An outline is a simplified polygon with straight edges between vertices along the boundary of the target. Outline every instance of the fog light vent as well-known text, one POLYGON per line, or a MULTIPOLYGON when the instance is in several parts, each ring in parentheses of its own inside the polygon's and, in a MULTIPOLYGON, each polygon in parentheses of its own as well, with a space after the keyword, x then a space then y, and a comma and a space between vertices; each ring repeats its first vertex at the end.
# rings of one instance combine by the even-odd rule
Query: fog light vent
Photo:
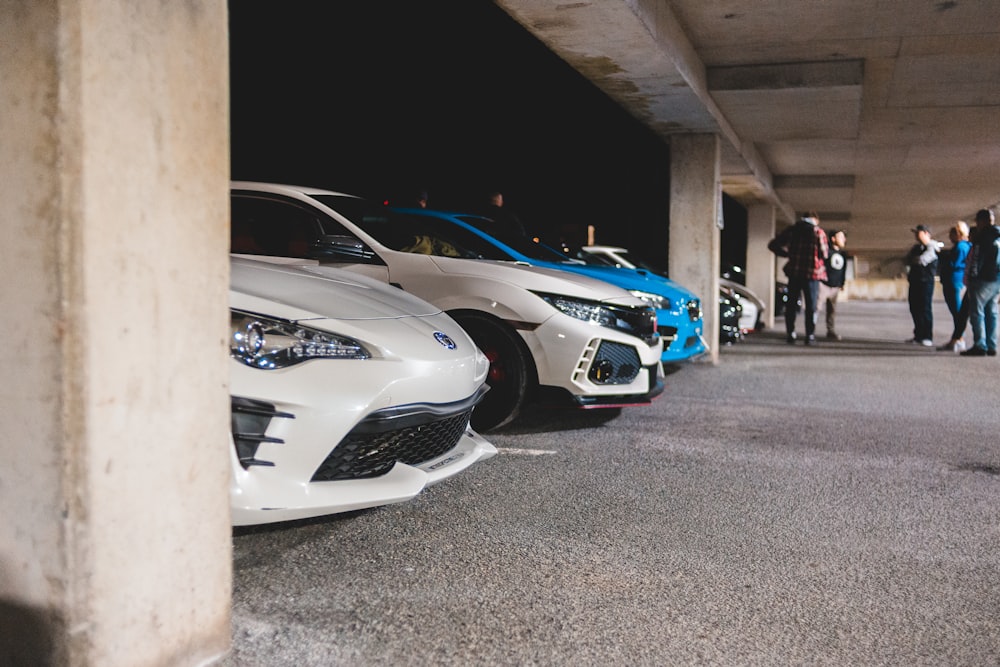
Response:
POLYGON ((594 384, 611 385, 629 384, 635 379, 641 369, 640 358, 634 347, 616 342, 603 341, 600 346, 588 373, 588 377, 594 384))

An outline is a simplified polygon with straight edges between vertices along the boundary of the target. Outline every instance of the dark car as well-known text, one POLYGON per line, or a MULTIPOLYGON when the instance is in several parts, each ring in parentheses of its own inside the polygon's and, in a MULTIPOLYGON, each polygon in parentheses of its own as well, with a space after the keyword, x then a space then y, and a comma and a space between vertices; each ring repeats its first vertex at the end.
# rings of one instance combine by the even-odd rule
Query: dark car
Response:
POLYGON ((738 299, 726 293, 725 288, 721 288, 719 299, 719 318, 720 324, 719 339, 720 345, 731 345, 741 340, 743 336, 740 321, 742 314, 742 308, 738 299))

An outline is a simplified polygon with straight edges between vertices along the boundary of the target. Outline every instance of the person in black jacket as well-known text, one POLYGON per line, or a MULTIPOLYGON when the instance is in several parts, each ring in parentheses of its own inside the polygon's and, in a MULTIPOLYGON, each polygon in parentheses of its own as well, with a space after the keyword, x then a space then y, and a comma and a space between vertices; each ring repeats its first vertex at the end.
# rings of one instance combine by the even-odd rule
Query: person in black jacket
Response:
POLYGON ((919 225, 912 230, 918 242, 910 250, 906 257, 909 287, 908 294, 909 307, 914 326, 914 337, 906 341, 929 347, 933 347, 933 321, 932 304, 938 260, 937 252, 939 244, 932 239, 930 229, 923 225, 919 225))
POLYGON ((976 228, 972 237, 972 248, 968 257, 966 270, 967 298, 971 299, 969 313, 974 339, 974 346, 963 352, 961 356, 995 356, 997 352, 998 332, 997 328, 998 314, 998 296, 1000 292, 1000 230, 995 224, 995 215, 990 209, 981 209, 976 216, 976 228))
POLYGON ((803 215, 795 224, 785 228, 768 243, 767 248, 779 257, 787 257, 788 261, 783 268, 788 280, 788 304, 785 309, 786 329, 786 342, 792 344, 797 340, 795 325, 797 309, 797 301, 801 297, 804 308, 805 332, 805 345, 812 345, 816 342, 814 333, 816 305, 818 300, 820 282, 827 278, 825 261, 829 253, 828 239, 825 232, 819 225, 819 218, 814 212, 803 215))
POLYGON ((482 209, 482 214, 492 219, 499 224, 504 231, 523 236, 527 234, 524 226, 517 214, 505 207, 503 194, 497 190, 489 194, 486 206, 482 209))

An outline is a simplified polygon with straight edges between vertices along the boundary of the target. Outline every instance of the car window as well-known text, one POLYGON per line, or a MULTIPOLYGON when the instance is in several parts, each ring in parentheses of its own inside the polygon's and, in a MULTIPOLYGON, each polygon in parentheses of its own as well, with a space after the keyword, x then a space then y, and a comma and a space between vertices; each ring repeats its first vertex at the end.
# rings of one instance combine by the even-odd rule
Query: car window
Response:
POLYGON ((384 219, 376 223, 385 231, 392 230, 394 239, 398 239, 399 243, 394 249, 409 252, 475 259, 490 259, 511 261, 512 257, 501 249, 474 233, 453 223, 437 218, 420 215, 411 215, 392 212, 384 219))
POLYGON ((321 229, 317 213, 308 209, 290 202, 276 200, 265 197, 234 195, 231 199, 231 253, 293 257, 306 257, 309 246, 319 238, 321 229))
POLYGON ((511 260, 508 254, 474 233, 449 221, 429 216, 401 213, 386 207, 362 200, 326 195, 316 195, 315 198, 343 215, 369 235, 383 245, 393 250, 404 252, 461 258, 511 260))

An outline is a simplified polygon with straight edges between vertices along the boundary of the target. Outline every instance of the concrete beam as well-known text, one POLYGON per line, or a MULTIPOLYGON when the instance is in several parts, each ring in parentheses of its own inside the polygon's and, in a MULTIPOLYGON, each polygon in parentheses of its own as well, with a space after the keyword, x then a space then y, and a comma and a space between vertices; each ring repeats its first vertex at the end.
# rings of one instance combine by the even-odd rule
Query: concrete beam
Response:
POLYGON ((819 62, 712 67, 706 70, 709 91, 756 90, 772 90, 794 88, 821 88, 830 87, 861 86, 864 78, 864 60, 857 59, 819 62))
POLYGON ((855 176, 851 174, 836 175, 832 174, 829 175, 789 175, 775 176, 774 181, 775 187, 788 189, 797 188, 819 189, 826 188, 853 188, 855 183, 855 176))

